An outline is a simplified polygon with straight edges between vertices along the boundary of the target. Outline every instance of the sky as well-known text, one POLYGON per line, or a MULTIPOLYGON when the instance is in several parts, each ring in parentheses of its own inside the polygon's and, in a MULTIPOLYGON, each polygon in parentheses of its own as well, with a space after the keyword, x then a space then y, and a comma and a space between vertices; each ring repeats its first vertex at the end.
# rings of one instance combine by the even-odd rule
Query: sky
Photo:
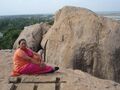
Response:
POLYGON ((54 14, 56 11, 65 6, 74 6, 87 8, 93 11, 120 11, 120 0, 0 0, 0 15, 14 15, 29 14, 54 14))

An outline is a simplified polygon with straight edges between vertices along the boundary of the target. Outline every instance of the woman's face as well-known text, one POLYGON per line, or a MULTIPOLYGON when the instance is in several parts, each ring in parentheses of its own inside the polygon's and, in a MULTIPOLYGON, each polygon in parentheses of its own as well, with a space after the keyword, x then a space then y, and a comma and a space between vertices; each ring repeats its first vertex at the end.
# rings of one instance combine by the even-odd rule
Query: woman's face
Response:
POLYGON ((27 44, 25 40, 24 40, 20 42, 19 46, 21 49, 25 49, 27 46, 27 44))

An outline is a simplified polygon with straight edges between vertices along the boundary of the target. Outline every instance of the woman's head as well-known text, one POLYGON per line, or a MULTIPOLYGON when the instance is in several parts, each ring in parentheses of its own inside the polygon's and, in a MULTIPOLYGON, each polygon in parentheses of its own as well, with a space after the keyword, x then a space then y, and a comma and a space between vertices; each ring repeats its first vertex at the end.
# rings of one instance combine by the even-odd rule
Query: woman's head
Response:
POLYGON ((20 39, 18 43, 20 48, 23 49, 25 49, 27 46, 26 40, 24 39, 20 39))

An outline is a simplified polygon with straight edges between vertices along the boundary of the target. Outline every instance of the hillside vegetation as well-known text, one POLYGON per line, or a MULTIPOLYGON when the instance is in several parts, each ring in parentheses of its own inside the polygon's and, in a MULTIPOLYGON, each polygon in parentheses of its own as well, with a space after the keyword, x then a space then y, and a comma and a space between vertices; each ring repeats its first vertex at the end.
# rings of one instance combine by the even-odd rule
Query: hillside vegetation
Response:
POLYGON ((0 19, 0 31, 3 35, 3 37, 0 37, 0 49, 11 49, 15 40, 16 40, 20 33, 23 29, 25 26, 34 25, 32 24, 43 22, 48 22, 49 24, 53 24, 53 15, 23 15, 21 16, 1 16, 0 19))

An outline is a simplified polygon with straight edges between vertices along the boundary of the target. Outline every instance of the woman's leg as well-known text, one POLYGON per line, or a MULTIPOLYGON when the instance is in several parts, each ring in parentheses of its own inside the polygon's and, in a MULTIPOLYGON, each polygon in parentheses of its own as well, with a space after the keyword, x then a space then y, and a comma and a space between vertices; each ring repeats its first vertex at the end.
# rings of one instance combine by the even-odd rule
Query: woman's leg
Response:
POLYGON ((20 73, 23 74, 42 74, 47 73, 53 70, 54 68, 51 66, 46 65, 43 67, 38 66, 40 65, 30 63, 26 65, 21 68, 20 73))

